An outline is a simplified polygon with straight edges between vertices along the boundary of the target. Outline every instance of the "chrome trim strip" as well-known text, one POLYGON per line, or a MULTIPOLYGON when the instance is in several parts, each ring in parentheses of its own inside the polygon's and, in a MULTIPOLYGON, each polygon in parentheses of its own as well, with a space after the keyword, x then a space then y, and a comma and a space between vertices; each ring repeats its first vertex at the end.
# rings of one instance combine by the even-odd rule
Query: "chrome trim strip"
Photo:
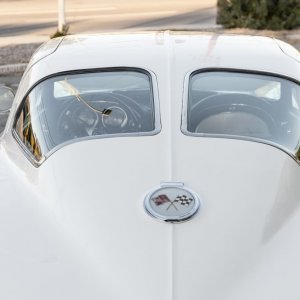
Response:
POLYGON ((45 157, 43 155, 43 158, 39 161, 37 161, 29 149, 25 146, 23 142, 18 135, 14 128, 12 130, 12 135, 20 149, 25 155, 25 156, 32 165, 37 168, 38 167, 45 161, 45 157))
POLYGON ((160 183, 161 187, 169 187, 173 186, 178 187, 183 187, 184 185, 184 183, 182 182, 162 182, 160 183))

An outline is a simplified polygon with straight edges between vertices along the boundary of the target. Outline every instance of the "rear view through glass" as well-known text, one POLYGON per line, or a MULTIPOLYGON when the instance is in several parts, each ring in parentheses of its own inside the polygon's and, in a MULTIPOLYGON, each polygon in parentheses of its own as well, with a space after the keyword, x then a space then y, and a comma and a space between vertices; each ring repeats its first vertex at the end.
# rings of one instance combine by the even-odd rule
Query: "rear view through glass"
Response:
POLYGON ((24 100, 17 115, 14 129, 17 137, 33 157, 35 161, 40 161, 55 147, 71 140, 108 135, 133 135, 150 133, 155 129, 154 110, 154 103, 151 76, 146 72, 131 70, 113 70, 89 73, 60 75, 43 81, 33 88, 24 100))
POLYGON ((300 135, 300 89, 298 84, 289 80, 271 76, 232 72, 218 72, 213 71, 209 72, 193 73, 190 79, 188 105, 187 110, 186 131, 194 135, 205 136, 214 136, 257 140, 278 145, 287 150, 296 156, 299 147, 300 135))

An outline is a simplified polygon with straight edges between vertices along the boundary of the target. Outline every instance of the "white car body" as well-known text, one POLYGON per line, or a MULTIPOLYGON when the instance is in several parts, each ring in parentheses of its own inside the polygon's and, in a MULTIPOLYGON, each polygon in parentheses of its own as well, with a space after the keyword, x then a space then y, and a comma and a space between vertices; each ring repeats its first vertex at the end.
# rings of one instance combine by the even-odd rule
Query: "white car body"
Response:
POLYGON ((300 170, 298 162, 286 151, 271 144, 237 138, 199 137, 185 134, 181 124, 188 95, 189 76, 195 71, 204 69, 239 70, 273 74, 299 82, 300 73, 298 52, 285 43, 267 37, 236 36, 167 31, 131 34, 115 34, 69 37, 48 42, 35 54, 24 75, 15 98, 8 122, 0 142, 0 300, 95 300, 180 300, 298 300, 300 296, 299 278, 300 274, 300 239, 298 229, 300 225, 300 170), (26 93, 44 78, 64 71, 124 67, 143 69, 151 74, 156 105, 156 122, 158 129, 154 135, 86 139, 64 145, 55 151, 39 166, 33 164, 27 157, 12 133, 15 116, 26 93), (177 224, 156 220, 146 213, 143 204, 145 196, 154 188, 159 187, 161 182, 181 182, 199 196, 201 205, 199 211, 188 221, 177 224))

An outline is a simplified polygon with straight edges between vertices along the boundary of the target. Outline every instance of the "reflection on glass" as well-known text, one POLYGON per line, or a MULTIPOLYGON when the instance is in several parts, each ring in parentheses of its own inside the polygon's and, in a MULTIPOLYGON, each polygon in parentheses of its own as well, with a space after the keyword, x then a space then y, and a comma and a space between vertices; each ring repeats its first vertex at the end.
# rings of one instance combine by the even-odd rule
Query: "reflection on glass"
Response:
POLYGON ((236 138, 258 140, 275 145, 290 153, 299 160, 300 122, 300 86, 294 82, 279 77, 233 72, 218 72, 213 71, 195 73, 191 76, 189 90, 189 95, 187 113, 187 131, 197 135, 210 135, 231 138, 236 138))
POLYGON ((32 118, 31 114, 29 97, 27 97, 23 106, 20 112, 20 114, 18 120, 16 124, 16 130, 20 138, 24 144, 34 156, 37 161, 41 160, 42 158, 42 153, 40 145, 33 128, 32 123, 32 118))
POLYGON ((40 161, 55 147, 70 140, 86 137, 108 135, 152 132, 155 128, 154 119, 154 108, 151 78, 147 72, 117 70, 119 71, 106 71, 94 73, 74 74, 50 78, 38 84, 29 94, 22 104, 15 123, 15 130, 19 138, 34 157, 36 161, 40 161))

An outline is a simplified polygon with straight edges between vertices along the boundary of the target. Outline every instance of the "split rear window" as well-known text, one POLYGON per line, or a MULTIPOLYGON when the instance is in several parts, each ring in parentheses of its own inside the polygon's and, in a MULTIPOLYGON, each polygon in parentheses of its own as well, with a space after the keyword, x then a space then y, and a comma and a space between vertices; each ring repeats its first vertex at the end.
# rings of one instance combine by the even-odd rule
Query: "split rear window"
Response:
POLYGON ((36 162, 43 160, 53 149, 67 142, 88 138, 98 138, 108 136, 151 135, 155 129, 154 100, 151 75, 145 70, 111 70, 83 73, 70 73, 49 78, 36 85, 25 98, 21 105, 16 118, 14 129, 18 139, 36 162))
POLYGON ((189 85, 189 92, 187 106, 187 113, 184 120, 184 131, 188 134, 199 136, 207 136, 246 139, 257 140, 277 145, 294 153, 298 149, 300 142, 300 88, 298 84, 289 80, 278 77, 259 74, 219 71, 211 71, 207 72, 196 72, 191 75, 189 85))

